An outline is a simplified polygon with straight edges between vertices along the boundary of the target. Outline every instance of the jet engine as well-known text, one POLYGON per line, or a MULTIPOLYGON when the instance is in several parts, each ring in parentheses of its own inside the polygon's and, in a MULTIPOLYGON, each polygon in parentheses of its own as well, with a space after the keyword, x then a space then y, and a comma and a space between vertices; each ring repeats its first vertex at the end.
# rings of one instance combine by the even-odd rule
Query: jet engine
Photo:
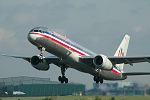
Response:
POLYGON ((93 62, 96 68, 99 68, 105 70, 110 70, 114 67, 113 66, 111 62, 108 58, 107 56, 103 55, 97 55, 93 60, 93 62))
POLYGON ((30 61, 32 66, 36 69, 39 70, 46 71, 51 67, 49 65, 43 57, 43 60, 41 56, 34 56, 30 59, 32 60, 30 61))

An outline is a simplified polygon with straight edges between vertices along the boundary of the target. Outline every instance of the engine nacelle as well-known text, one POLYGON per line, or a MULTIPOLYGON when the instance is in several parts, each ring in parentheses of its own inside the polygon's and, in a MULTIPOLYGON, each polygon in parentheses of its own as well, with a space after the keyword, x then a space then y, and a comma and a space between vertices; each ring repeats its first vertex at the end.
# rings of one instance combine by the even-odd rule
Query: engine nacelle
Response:
POLYGON ((39 70, 47 71, 50 67, 48 63, 47 63, 45 59, 43 59, 42 61, 41 56, 34 56, 30 59, 32 60, 30 61, 32 66, 36 69, 39 70))
POLYGON ((102 55, 97 55, 93 60, 93 62, 96 68, 99 68, 105 70, 112 70, 113 66, 111 62, 107 57, 108 56, 102 55))

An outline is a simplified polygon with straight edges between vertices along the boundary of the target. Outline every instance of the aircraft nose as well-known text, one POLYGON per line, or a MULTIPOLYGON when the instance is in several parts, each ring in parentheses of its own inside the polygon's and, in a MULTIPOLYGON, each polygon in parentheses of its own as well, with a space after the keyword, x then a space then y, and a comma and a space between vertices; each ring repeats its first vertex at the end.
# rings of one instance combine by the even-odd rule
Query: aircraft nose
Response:
POLYGON ((33 43, 34 43, 37 37, 35 34, 33 34, 29 33, 27 37, 30 42, 33 43))

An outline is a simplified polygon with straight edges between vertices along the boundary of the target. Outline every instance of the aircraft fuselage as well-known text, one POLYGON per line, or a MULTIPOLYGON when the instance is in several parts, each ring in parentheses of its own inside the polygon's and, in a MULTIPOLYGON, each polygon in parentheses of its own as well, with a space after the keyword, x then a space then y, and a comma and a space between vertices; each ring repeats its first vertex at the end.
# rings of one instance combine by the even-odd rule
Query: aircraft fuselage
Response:
POLYGON ((122 73, 123 72, 117 73, 118 69, 114 67, 113 69, 117 70, 115 73, 112 69, 112 71, 103 70, 99 69, 101 70, 96 69, 92 66, 90 66, 82 62, 79 58, 82 56, 96 56, 96 54, 76 44, 65 37, 57 33, 52 31, 49 29, 45 29, 41 27, 37 27, 39 28, 35 28, 29 32, 28 36, 28 40, 34 45, 37 47, 44 47, 46 51, 58 57, 64 63, 71 68, 73 68, 77 70, 82 72, 92 74, 90 75, 96 76, 100 75, 103 79, 108 80, 123 80, 127 78, 127 76, 123 76, 122 73))

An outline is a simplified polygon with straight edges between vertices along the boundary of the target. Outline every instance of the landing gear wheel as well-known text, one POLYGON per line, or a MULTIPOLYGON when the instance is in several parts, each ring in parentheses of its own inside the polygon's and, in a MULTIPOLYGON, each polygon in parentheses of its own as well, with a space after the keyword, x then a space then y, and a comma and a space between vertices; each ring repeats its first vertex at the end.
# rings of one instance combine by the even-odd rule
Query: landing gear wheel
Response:
POLYGON ((101 85, 103 83, 103 79, 99 76, 94 76, 93 80, 98 84, 100 81, 101 85))
POLYGON ((68 78, 67 78, 64 76, 60 77, 62 76, 59 76, 58 79, 61 83, 65 83, 63 82, 68 83, 68 78))
POLYGON ((94 76, 93 80, 96 82, 98 79, 99 81, 98 77, 99 76, 94 76))
POLYGON ((102 84, 103 83, 103 79, 101 77, 100 79, 100 83, 102 84))
POLYGON ((60 82, 62 80, 61 76, 59 76, 58 79, 60 82))
POLYGON ((98 84, 99 82, 99 80, 94 81, 98 84))
POLYGON ((61 80, 61 83, 64 83, 64 80, 61 80))
POLYGON ((65 83, 68 83, 68 78, 65 78, 65 83))

